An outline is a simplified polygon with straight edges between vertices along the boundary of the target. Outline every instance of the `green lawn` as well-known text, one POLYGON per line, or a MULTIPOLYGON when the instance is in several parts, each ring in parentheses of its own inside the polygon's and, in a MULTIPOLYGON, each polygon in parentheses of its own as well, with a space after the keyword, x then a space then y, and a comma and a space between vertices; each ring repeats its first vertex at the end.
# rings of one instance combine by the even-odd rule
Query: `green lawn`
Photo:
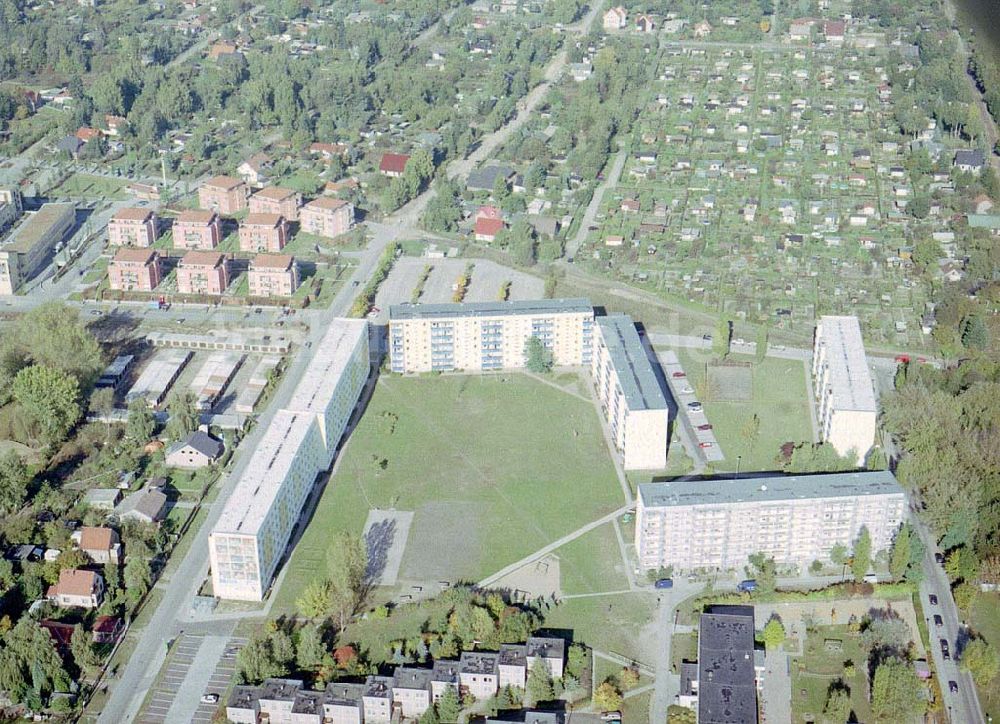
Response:
POLYGON ((598 650, 619 654, 651 666, 655 665, 656 643, 655 629, 656 611, 656 595, 648 593, 632 593, 620 595, 579 598, 564 600, 545 614, 545 627, 551 629, 565 629, 573 631, 573 639, 598 650))
POLYGON ((842 678, 850 689, 853 710, 857 721, 871 721, 872 717, 866 694, 865 678, 866 660, 859 634, 849 632, 847 625, 819 626, 807 639, 803 656, 791 658, 793 723, 802 723, 816 721, 824 708, 830 684, 842 678), (824 642, 828 639, 840 640, 843 645, 841 651, 827 651, 824 642), (847 659, 855 664, 855 676, 844 677, 844 663, 847 659))
POLYGON ((128 181, 80 173, 71 176, 52 192, 53 196, 91 197, 101 199, 119 199, 125 197, 124 189, 128 181))
MULTIPOLYGON (((971 617, 973 629, 995 647, 1000 648, 1000 593, 996 592, 979 593, 973 607, 971 617)), ((1000 711, 1000 685, 995 678, 990 687, 979 687, 979 696, 985 713, 996 716, 1000 711)))
POLYGON ((561 590, 563 594, 593 593, 628 589, 628 583, 622 559, 612 523, 607 523, 562 546, 555 551, 560 560, 561 590))
MULTIPOLYGON (((740 466, 741 471, 775 470, 775 459, 783 443, 811 441, 812 435, 809 407, 809 393, 804 365, 801 361, 769 358, 758 364, 751 355, 731 355, 732 360, 753 362, 752 402, 727 402, 712 400, 710 395, 702 400, 707 418, 726 457, 717 467, 730 470, 736 467, 737 457, 741 455, 740 466), (751 448, 742 431, 755 413, 760 421, 758 437, 751 448)), ((700 351, 678 348, 676 352, 692 387, 703 397, 703 381, 706 375, 706 356, 700 351)))
POLYGON ((622 505, 622 496, 593 405, 518 373, 499 376, 470 376, 382 377, 362 420, 343 453, 340 466, 326 488, 311 523, 294 552, 275 605, 280 612, 292 609, 300 591, 323 570, 326 546, 334 530, 361 532, 370 508, 391 508, 415 512, 399 575, 405 579, 478 580, 622 505))
POLYGON ((623 724, 647 724, 649 720, 649 711, 651 696, 650 692, 646 692, 629 698, 625 699, 622 712, 623 718, 622 720, 623 724))

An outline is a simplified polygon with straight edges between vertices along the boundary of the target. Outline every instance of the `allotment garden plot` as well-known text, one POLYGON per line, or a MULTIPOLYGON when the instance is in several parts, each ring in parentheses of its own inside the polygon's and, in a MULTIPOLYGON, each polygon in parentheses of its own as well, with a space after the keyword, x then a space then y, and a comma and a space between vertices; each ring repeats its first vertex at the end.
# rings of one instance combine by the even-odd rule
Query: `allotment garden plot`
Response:
MULTIPOLYGON (((768 50, 667 45, 660 51, 656 79, 625 149, 628 155, 619 183, 605 191, 600 210, 575 261, 588 269, 718 311, 732 319, 774 326, 807 336, 818 313, 858 313, 869 338, 875 343, 925 345, 918 321, 924 309, 925 289, 909 266, 911 216, 907 208, 917 194, 925 197, 937 187, 911 179, 906 138, 893 132, 883 76, 887 50, 846 48, 768 50)), ((936 208, 922 223, 929 233, 947 229, 948 215, 936 208)), ((943 146, 942 164, 949 167, 952 150, 943 146)), ((940 144, 954 143, 941 133, 940 144)))

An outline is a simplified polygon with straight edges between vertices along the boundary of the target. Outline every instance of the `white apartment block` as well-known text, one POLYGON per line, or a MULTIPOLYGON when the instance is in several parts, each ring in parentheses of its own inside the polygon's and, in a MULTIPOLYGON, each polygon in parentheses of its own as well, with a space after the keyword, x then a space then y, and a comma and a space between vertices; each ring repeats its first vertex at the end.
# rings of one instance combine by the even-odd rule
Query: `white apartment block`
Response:
POLYGON ((597 317, 591 371, 595 387, 625 469, 661 470, 666 467, 669 412, 661 387, 631 318, 621 314, 597 317))
POLYGON ((907 512, 904 492, 890 471, 797 476, 660 482, 639 485, 635 541, 641 567, 645 570, 671 566, 677 571, 742 569, 751 554, 761 552, 774 557, 777 564, 806 566, 815 560, 828 560, 831 548, 839 544, 851 549, 863 526, 871 534, 873 554, 888 549, 907 512))
POLYGON ((812 372, 822 440, 830 443, 842 457, 853 451, 861 465, 875 441, 877 422, 877 410, 872 380, 869 371, 858 318, 850 316, 822 316, 815 331, 812 372))
POLYGON ((265 594, 317 475, 330 467, 351 415, 355 409, 370 370, 368 326, 364 320, 338 319, 333 321, 301 378, 288 405, 277 413, 255 449, 209 538, 209 548, 214 594, 220 598, 259 601, 265 594))
POLYGON ((389 324, 390 365, 392 372, 403 373, 461 370, 480 371, 526 367, 525 345, 529 338, 536 337, 552 352, 554 365, 573 366, 589 365, 592 345, 593 309, 586 299, 544 299, 531 301, 479 302, 456 304, 403 304, 390 307, 389 324))

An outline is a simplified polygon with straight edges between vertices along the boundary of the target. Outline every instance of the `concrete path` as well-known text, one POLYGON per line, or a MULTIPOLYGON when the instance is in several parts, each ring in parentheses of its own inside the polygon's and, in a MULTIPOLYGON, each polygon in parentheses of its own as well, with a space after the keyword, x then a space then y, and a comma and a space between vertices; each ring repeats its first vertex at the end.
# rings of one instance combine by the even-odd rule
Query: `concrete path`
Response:
POLYGON ((580 537, 590 531, 604 524, 614 520, 619 516, 628 511, 630 506, 624 506, 600 518, 585 525, 547 545, 531 554, 505 567, 499 571, 478 582, 477 586, 481 588, 488 588, 504 577, 524 566, 536 561, 560 547, 580 537))
POLYGON ((763 715, 762 722, 781 724, 791 721, 791 698, 792 694, 788 655, 783 651, 767 651, 765 658, 765 674, 763 678, 763 685, 761 694, 763 715))
POLYGON ((596 188, 586 209, 580 224, 574 237, 567 245, 565 255, 566 259, 574 259, 587 236, 589 227, 593 224, 596 215, 599 211, 605 191, 617 184, 623 169, 628 153, 623 149, 616 156, 604 181, 596 188))

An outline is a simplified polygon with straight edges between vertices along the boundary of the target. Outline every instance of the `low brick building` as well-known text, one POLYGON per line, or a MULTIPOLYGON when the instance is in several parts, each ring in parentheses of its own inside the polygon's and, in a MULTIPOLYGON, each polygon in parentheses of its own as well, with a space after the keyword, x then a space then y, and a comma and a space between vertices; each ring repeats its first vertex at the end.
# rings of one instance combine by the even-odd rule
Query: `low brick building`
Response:
POLYGON ((149 247, 156 241, 156 218, 154 213, 151 209, 143 208, 124 208, 117 211, 112 217, 108 224, 109 245, 117 246, 149 247))
POLYGON ((300 282, 298 268, 294 257, 290 255, 260 254, 251 261, 248 274, 249 294, 253 297, 287 297, 292 295, 298 287, 300 282))
POLYGON ((218 295, 223 293, 229 284, 229 273, 228 262, 224 254, 218 252, 190 251, 182 259, 177 268, 176 279, 178 292, 186 294, 203 294, 218 295))
POLYGON ((193 249, 210 250, 215 248, 221 242, 222 236, 221 218, 214 211, 190 210, 181 213, 174 222, 172 229, 173 245, 174 249, 193 249))
POLYGON ((280 214, 250 212, 240 225, 239 232, 239 246, 241 251, 262 253, 267 252, 278 253, 287 244, 288 225, 285 219, 280 214))
POLYGON ((259 191, 249 198, 249 212, 255 214, 277 214, 283 216, 290 221, 297 221, 299 217, 299 208, 302 204, 302 195, 294 190, 278 187, 268 187, 259 191))
POLYGON ((339 199, 328 197, 321 197, 303 206, 300 213, 301 229, 309 233, 328 238, 333 238, 350 230, 354 221, 354 206, 349 202, 339 199))
POLYGON ((223 215, 230 215, 247 208, 248 187, 241 179, 227 176, 217 176, 204 181, 198 192, 200 209, 213 210, 223 215))
POLYGON ((110 289, 121 291, 151 291, 157 287, 162 279, 162 269, 159 255, 156 250, 145 248, 121 248, 116 253, 108 268, 108 277, 110 289))

